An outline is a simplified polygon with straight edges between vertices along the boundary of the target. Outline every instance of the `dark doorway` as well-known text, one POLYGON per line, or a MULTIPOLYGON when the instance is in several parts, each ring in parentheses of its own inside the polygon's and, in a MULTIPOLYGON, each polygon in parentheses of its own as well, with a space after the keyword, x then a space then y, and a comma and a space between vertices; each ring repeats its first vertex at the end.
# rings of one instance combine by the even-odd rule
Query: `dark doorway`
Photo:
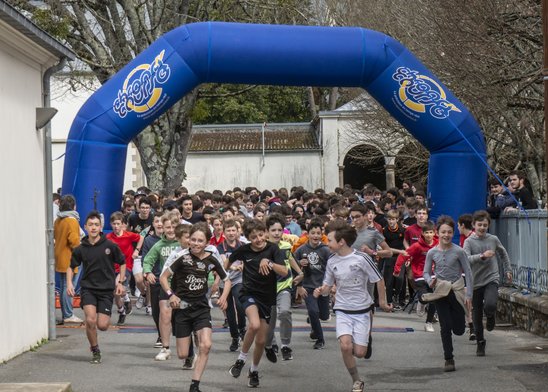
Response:
POLYGON ((361 145, 353 148, 346 154, 344 161, 344 167, 343 178, 344 184, 350 184, 355 189, 362 189, 365 184, 370 183, 374 185, 381 190, 385 190, 386 186, 385 163, 383 154, 375 147, 368 145, 361 145))

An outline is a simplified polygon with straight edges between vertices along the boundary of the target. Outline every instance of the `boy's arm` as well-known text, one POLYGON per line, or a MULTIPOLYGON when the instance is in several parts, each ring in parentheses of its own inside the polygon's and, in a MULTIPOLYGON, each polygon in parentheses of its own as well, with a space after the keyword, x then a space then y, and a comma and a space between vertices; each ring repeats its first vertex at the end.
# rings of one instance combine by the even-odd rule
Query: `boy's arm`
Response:
POLYGON ((72 251, 70 266, 67 269, 66 274, 67 294, 72 297, 76 294, 72 283, 74 275, 73 268, 76 268, 80 266, 82 262, 80 252, 79 253, 80 248, 77 248, 72 251))
POLYGON ((393 308, 392 304, 388 304, 386 300, 386 289, 384 279, 382 279, 375 283, 377 283, 377 288, 379 300, 380 307, 385 311, 390 313, 393 309, 393 308))
POLYGON ((80 246, 80 227, 77 220, 76 219, 68 218, 71 219, 70 223, 70 227, 68 239, 68 246, 71 250, 75 249, 79 244, 80 246))
POLYGON ((294 285, 298 285, 303 279, 304 278, 304 274, 298 263, 296 261, 292 254, 289 251, 289 259, 290 265, 293 270, 297 272, 297 277, 293 279, 293 283, 294 285))
POLYGON ((512 274, 510 261, 509 256, 506 250, 498 238, 496 238, 496 242, 497 244, 496 249, 497 253, 500 257, 506 274, 506 276, 510 284, 512 281, 512 274))
MULTIPOLYGON (((155 244, 148 252, 145 257, 142 263, 143 265, 143 274, 146 274, 152 272, 152 270, 158 258, 159 251, 159 247, 155 244)), ((153 283, 155 282, 150 282, 153 283)))
POLYGON ((314 289, 313 295, 316 299, 317 298, 323 295, 327 295, 329 293, 332 286, 331 285, 327 285, 324 281, 323 285, 314 289))
POLYGON ((378 251, 377 252, 377 256, 381 258, 387 258, 392 257, 393 253, 391 248, 388 245, 386 241, 382 241, 379 246, 383 249, 378 251))
POLYGON ((139 239, 138 241, 135 249, 132 256, 133 258, 134 259, 139 257, 139 254, 142 248, 143 243, 144 241, 144 237, 140 235, 139 234, 139 239))

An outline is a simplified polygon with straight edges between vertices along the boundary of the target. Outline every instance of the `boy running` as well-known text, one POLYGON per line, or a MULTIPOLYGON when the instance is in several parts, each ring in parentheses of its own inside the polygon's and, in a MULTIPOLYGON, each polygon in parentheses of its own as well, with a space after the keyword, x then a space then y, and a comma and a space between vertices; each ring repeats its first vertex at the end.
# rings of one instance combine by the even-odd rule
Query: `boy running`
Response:
POLYGON ((125 258, 117 245, 107 239, 101 232, 101 217, 98 211, 91 211, 87 217, 85 223, 85 229, 88 235, 83 238, 80 245, 73 250, 70 266, 67 270, 67 294, 72 297, 76 294, 72 283, 73 269, 82 266, 83 270, 81 281, 81 307, 84 309, 86 332, 92 354, 91 364, 101 364, 101 352, 98 345, 97 330, 105 331, 109 328, 114 293, 119 296, 124 294, 127 283, 125 276, 125 258), (120 265, 120 280, 116 283, 115 265, 120 265))
POLYGON ((277 275, 286 276, 289 272, 284 260, 285 256, 278 246, 268 242, 265 223, 257 220, 245 222, 243 228, 244 234, 251 243, 242 246, 229 256, 228 268, 237 261, 241 261, 244 265, 243 272, 243 285, 240 294, 240 299, 248 320, 248 328, 246 332, 239 356, 235 363, 230 367, 229 372, 235 378, 239 377, 247 359, 249 348, 255 341, 252 363, 249 372, 248 387, 259 387, 258 366, 262 356, 268 331, 268 324, 270 320, 271 307, 276 304, 277 275))
POLYGON ((365 253, 356 251, 349 246, 356 241, 357 234, 355 229, 343 221, 337 220, 329 223, 326 229, 328 236, 328 245, 333 254, 328 261, 323 285, 314 290, 314 296, 317 298, 322 295, 328 294, 333 285, 337 285, 336 298, 334 309, 336 313, 336 333, 339 340, 343 361, 352 378, 353 384, 352 392, 363 392, 365 383, 359 378, 355 357, 362 358, 366 355, 371 323, 371 311, 373 307, 373 300, 367 289, 368 282, 377 283, 380 304, 384 311, 391 311, 392 307, 387 305, 384 281, 374 262, 370 256, 365 253))
POLYGON ((477 345, 476 356, 485 356, 485 350, 486 342, 484 338, 483 317, 484 311, 487 317, 486 326, 487 331, 494 330, 498 295, 498 287, 500 283, 499 262, 503 267, 507 278, 511 283, 512 277, 509 258, 507 252, 497 237, 487 233, 491 220, 489 213, 482 210, 474 213, 473 218, 474 233, 464 241, 464 249, 469 259, 473 277, 473 287, 472 308, 474 328, 476 333, 477 345))
POLYGON ((329 295, 323 295, 316 298, 313 295, 314 289, 322 285, 324 278, 326 269, 327 261, 330 255, 329 247, 321 242, 322 236, 323 222, 318 219, 313 219, 308 226, 308 242, 297 249, 294 255, 299 262, 304 272, 304 278, 301 286, 298 286, 298 295, 302 297, 305 301, 312 330, 310 337, 316 339, 313 348, 318 350, 324 348, 325 342, 323 331, 320 320, 329 320, 329 295))

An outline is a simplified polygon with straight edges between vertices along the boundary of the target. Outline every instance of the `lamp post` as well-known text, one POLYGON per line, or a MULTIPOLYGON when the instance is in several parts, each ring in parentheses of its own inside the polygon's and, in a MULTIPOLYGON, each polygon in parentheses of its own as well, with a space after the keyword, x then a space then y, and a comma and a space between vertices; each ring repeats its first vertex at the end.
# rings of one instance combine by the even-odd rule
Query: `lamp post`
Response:
MULTIPOLYGON (((543 45, 544 49, 543 72, 544 96, 544 120, 545 142, 545 172, 546 178, 545 191, 545 195, 548 203, 548 0, 542 0, 542 8, 543 30, 543 45)), ((547 243, 548 241, 548 220, 547 222, 547 243)))

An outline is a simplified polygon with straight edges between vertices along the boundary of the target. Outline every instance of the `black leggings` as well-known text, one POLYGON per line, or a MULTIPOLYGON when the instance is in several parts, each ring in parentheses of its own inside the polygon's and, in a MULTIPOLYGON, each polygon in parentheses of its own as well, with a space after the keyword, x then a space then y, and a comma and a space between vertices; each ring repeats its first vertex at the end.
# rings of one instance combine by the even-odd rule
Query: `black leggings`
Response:
POLYGON ((440 324, 440 330, 445 360, 453 359, 453 352, 452 333, 458 336, 463 335, 465 331, 465 312, 463 306, 458 301, 453 291, 452 291, 445 297, 434 301, 436 309, 437 310, 440 324))
POLYGON ((482 341, 484 339, 483 316, 484 310, 487 317, 495 317, 498 297, 498 284, 495 282, 491 282, 486 285, 478 288, 473 291, 472 306, 473 304, 473 323, 477 341, 482 341))

